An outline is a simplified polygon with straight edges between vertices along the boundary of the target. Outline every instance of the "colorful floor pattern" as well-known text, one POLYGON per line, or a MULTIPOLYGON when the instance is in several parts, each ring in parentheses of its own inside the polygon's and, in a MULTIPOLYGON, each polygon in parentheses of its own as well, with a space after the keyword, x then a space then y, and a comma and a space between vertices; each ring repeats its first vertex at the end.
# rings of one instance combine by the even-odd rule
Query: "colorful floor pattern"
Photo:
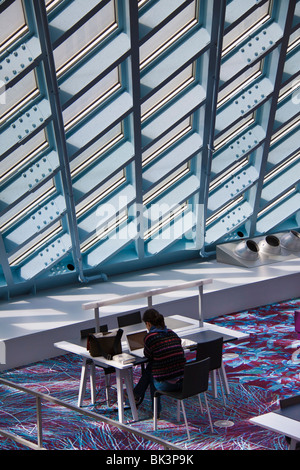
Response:
MULTIPOLYGON (((276 409, 280 398, 285 398, 299 393, 300 385, 300 364, 292 360, 292 355, 300 346, 294 327, 294 311, 300 308, 300 298, 217 318, 210 321, 219 325, 249 333, 249 339, 224 345, 224 361, 231 393, 227 398, 225 408, 220 393, 217 400, 208 395, 213 422, 230 422, 233 426, 221 427, 214 426, 214 433, 211 434, 206 413, 201 416, 197 400, 193 398, 185 402, 191 435, 190 442, 187 438, 183 418, 179 424, 176 420, 176 404, 167 398, 163 399, 163 409, 159 422, 158 429, 154 434, 149 396, 147 394, 139 410, 139 422, 132 423, 130 408, 125 411, 126 418, 132 427, 154 435, 188 450, 283 450, 288 448, 284 437, 255 426, 249 422, 249 418, 276 409)), ((145 450, 160 449, 157 445, 102 423, 99 423, 65 409, 44 402, 42 406, 43 426, 43 443, 45 448, 51 450, 145 450)), ((69 353, 55 358, 1 373, 0 377, 77 405, 78 388, 81 366, 80 358, 69 353)), ((36 422, 35 399, 15 390, 9 389, 0 385, 0 427, 4 429, 36 442, 36 422)), ((95 411, 112 419, 117 419, 116 396, 115 390, 111 388, 111 407, 107 408, 105 401, 105 391, 103 385, 103 375, 100 369, 97 373, 97 401, 95 406, 90 405, 88 392, 84 402, 84 409, 95 411)), ((0 450, 24 450, 24 446, 0 436, 0 450)), ((138 380, 140 368, 134 369, 134 381, 138 380)))

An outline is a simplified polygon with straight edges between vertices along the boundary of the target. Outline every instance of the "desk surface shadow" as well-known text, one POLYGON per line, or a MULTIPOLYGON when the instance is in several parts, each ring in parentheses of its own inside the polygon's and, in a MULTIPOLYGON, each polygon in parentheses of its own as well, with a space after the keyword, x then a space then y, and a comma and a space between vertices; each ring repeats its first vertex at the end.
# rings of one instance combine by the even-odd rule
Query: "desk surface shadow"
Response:
POLYGON ((223 337, 223 342, 228 342, 236 340, 236 338, 232 336, 217 332, 210 330, 205 330, 203 331, 189 334, 183 335, 183 337, 190 340, 195 342, 196 343, 202 343, 210 341, 223 337))
POLYGON ((293 405, 286 408, 274 411, 275 413, 294 420, 296 421, 300 421, 300 406, 298 403, 297 405, 293 405))

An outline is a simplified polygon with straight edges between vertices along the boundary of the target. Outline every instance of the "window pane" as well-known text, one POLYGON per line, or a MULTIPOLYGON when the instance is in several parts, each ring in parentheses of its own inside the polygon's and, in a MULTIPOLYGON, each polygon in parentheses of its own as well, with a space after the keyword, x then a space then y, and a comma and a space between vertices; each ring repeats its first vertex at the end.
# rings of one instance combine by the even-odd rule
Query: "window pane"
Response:
MULTIPOLYGON (((218 105, 222 104, 231 98, 233 98, 235 94, 239 93, 243 87, 247 86, 261 75, 261 70, 262 62, 259 62, 252 67, 246 70, 238 76, 235 80, 231 82, 226 86, 221 89, 218 94, 218 105)), ((221 70, 221 78, 226 80, 226 77, 223 77, 221 70)), ((235 72, 231 69, 231 75, 235 72)), ((238 70, 238 63, 237 68, 238 70)))
POLYGON ((15 0, 12 4, 3 11, 0 16, 0 52, 2 52, 2 48, 4 49, 4 45, 8 43, 10 39, 14 37, 22 27, 26 25, 22 2, 21 0, 15 0))
POLYGON ((70 163, 71 173, 73 177, 85 169, 89 165, 91 164, 99 158, 101 158, 105 151, 109 150, 114 144, 120 141, 123 137, 122 126, 120 122, 119 124, 106 133, 103 137, 96 142, 72 161, 70 163))
POLYGON ((23 106, 32 95, 35 90, 37 90, 37 86, 36 79, 34 71, 31 71, 21 80, 11 88, 8 88, 5 92, 5 102, 1 103, 0 110, 0 125, 10 116, 8 111, 12 111, 15 113, 19 107, 23 106))
POLYGON ((243 38, 249 34, 249 30, 255 30, 255 25, 260 26, 262 20, 269 20, 269 2, 266 2, 265 4, 258 8, 251 14, 238 23, 236 27, 224 35, 223 42, 223 53, 227 53, 232 47, 238 45, 243 38))
POLYGON ((148 117, 147 113, 151 114, 151 109, 154 113, 156 107, 160 108, 160 103, 163 104, 173 97, 172 93, 178 91, 182 90, 185 84, 187 85, 194 80, 193 69, 193 64, 187 67, 173 79, 169 81, 166 85, 144 102, 141 107, 142 119, 147 116, 148 117))
POLYGON ((147 164, 156 158, 179 139, 189 131, 191 130, 191 118, 187 118, 161 139, 153 145, 143 153, 143 164, 145 165, 147 164))
POLYGON ((50 196, 50 191, 54 189, 54 183, 53 179, 51 179, 41 187, 32 193, 22 199, 19 203, 14 206, 6 213, 1 216, 1 231, 7 230, 7 223, 10 227, 18 223, 19 219, 23 218, 26 213, 37 208, 38 204, 42 202, 49 193, 50 196))
POLYGON ((179 31, 185 32, 185 27, 189 24, 191 28, 195 24, 196 20, 195 3, 196 2, 192 2, 179 14, 156 33, 151 39, 141 46, 140 51, 140 61, 142 66, 145 59, 151 60, 164 50, 165 46, 171 44, 173 39, 177 38, 177 34, 181 32, 179 31))
POLYGON ((115 23, 116 19, 115 20, 114 2, 111 1, 97 13, 86 23, 82 26, 60 45, 54 50, 54 55, 57 71, 59 72, 61 68, 74 58, 97 38, 101 37, 105 30, 115 23))
POLYGON ((63 116, 65 125, 72 124, 72 120, 76 124, 82 115, 83 118, 89 111, 91 111, 105 99, 112 94, 116 87, 119 83, 119 77, 118 68, 116 68, 104 77, 95 85, 85 93, 73 103, 63 112, 63 116))
POLYGON ((83 200, 76 205, 76 212, 79 219, 83 215, 90 209, 96 206, 106 197, 121 185, 125 180, 125 171, 123 170, 118 172, 115 176, 108 181, 101 185, 101 187, 99 188, 83 200))
POLYGON ((27 142, 19 147, 14 151, 10 153, 8 157, 1 161, 1 169, 0 182, 1 178, 5 178, 9 175, 6 174, 12 175, 21 169, 24 165, 30 162, 32 152, 33 152, 47 142, 45 130, 38 133, 27 142))

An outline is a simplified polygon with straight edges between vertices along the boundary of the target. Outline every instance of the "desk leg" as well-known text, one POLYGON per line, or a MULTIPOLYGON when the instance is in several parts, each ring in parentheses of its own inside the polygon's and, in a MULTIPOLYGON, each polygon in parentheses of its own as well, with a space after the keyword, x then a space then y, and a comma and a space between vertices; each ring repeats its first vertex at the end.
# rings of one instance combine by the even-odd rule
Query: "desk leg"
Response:
POLYGON ((93 361, 90 364, 90 379, 91 397, 91 402, 94 406, 95 402, 95 365, 93 361))
POLYGON ((130 405, 133 418, 136 422, 138 419, 138 415, 134 397, 133 388, 133 381, 132 368, 124 370, 124 378, 128 397, 130 405))
POLYGON ((79 390, 78 403, 78 407, 81 407, 82 401, 84 397, 86 389, 87 375, 87 359, 84 358, 83 361, 82 365, 80 383, 79 390))
POLYGON ((217 398, 217 387, 216 374, 216 370, 211 370, 210 373, 211 379, 212 391, 214 398, 217 398))
POLYGON ((123 377, 122 370, 118 369, 116 369, 116 375, 117 395, 118 411, 119 419, 120 423, 124 423, 124 416, 123 397, 123 377))
POLYGON ((297 443, 296 439, 291 439, 290 446, 289 445, 289 450, 296 450, 296 447, 297 443))
POLYGON ((105 374, 105 372, 104 370, 105 380, 106 397, 106 402, 108 408, 109 406, 109 389, 111 381, 111 374, 105 374))
POLYGON ((138 419, 138 415, 133 392, 132 379, 132 368, 124 369, 123 370, 117 369, 116 370, 117 397, 118 407, 119 421, 124 424, 124 403, 123 384, 123 380, 124 380, 129 401, 132 413, 133 418, 136 422, 138 419))
POLYGON ((224 364, 222 363, 220 370, 220 372, 225 389, 225 392, 228 396, 230 393, 230 391, 227 379, 227 377, 224 364))

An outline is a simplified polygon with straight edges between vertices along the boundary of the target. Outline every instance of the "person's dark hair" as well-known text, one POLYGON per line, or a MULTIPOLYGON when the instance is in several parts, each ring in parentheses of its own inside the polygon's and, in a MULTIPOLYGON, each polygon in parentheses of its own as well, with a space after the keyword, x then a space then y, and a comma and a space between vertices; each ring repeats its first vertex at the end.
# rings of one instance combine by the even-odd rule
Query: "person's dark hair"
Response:
POLYGON ((154 308, 150 308, 145 311, 143 315, 143 322, 148 322, 152 325, 156 327, 164 328, 165 326, 164 318, 162 314, 161 314, 156 310, 154 308))

